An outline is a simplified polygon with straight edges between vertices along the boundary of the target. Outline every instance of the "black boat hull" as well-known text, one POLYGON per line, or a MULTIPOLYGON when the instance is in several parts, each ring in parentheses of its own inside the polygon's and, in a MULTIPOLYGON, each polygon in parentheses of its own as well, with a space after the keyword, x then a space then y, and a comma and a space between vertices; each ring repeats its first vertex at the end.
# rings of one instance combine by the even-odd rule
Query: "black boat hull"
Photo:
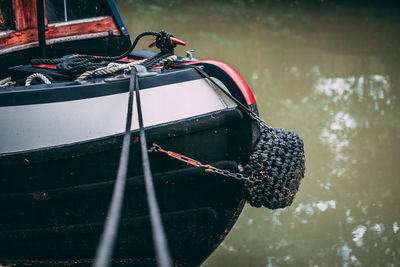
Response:
MULTIPOLYGON (((76 261, 89 264, 97 245, 110 199, 118 163, 122 136, 118 135, 103 139, 71 145, 8 155, 1 157, 0 202, 2 213, 0 221, 0 259, 5 262, 46 263, 50 265, 70 263, 76 261)), ((150 157, 158 199, 172 255, 175 263, 185 266, 197 266, 219 245, 236 220, 243 206, 242 191, 241 185, 237 181, 219 176, 194 167, 189 168, 183 163, 169 158, 163 154, 151 153, 150 157)), ((147 129, 148 142, 154 142, 168 149, 233 172, 237 171, 237 163, 246 159, 257 136, 257 126, 236 108, 232 108, 168 124, 147 129)), ((133 131, 129 169, 129 173, 120 232, 115 251, 116 264, 134 263, 140 265, 151 265, 155 263, 153 248, 136 131, 133 131)))
MULTIPOLYGON (((7 220, 16 221, 22 212, 29 213, 22 217, 33 216, 37 220, 54 221, 46 227, 36 227, 4 231, 0 232, 2 257, 10 262, 26 262, 39 261, 46 262, 51 265, 56 261, 66 262, 71 261, 87 260, 93 257, 103 225, 101 219, 105 217, 113 186, 113 182, 106 182, 101 184, 87 185, 79 187, 47 190, 47 197, 54 196, 54 200, 46 199, 34 201, 21 207, 21 202, 17 205, 10 205, 14 214, 7 214, 7 220), (62 220, 72 221, 72 216, 75 220, 75 224, 69 224, 62 220)), ((157 195, 167 236, 173 259, 178 264, 189 266, 199 265, 215 248, 223 239, 237 218, 243 206, 240 185, 231 181, 227 181, 213 174, 208 174, 198 168, 190 168, 180 171, 175 171, 154 175, 157 189, 157 195)), ((114 256, 118 259, 129 259, 145 263, 154 258, 153 246, 149 218, 146 214, 146 197, 144 193, 143 177, 137 176, 128 179, 121 226, 114 256)), ((237 166, 232 162, 218 162, 215 166, 234 170, 237 166)))

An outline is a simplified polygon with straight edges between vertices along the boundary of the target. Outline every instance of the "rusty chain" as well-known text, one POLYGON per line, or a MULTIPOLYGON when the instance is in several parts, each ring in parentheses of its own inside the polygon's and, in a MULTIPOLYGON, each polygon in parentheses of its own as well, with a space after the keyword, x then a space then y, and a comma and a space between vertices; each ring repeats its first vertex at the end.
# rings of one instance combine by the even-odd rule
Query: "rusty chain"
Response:
POLYGON ((249 177, 244 175, 240 173, 234 173, 227 170, 220 169, 210 165, 202 164, 202 163, 198 161, 188 157, 172 151, 168 151, 163 149, 159 145, 154 142, 153 141, 153 145, 149 150, 149 152, 160 152, 165 154, 172 158, 182 161, 188 164, 196 167, 203 168, 208 172, 212 172, 217 174, 224 175, 222 176, 233 178, 240 181, 246 181, 250 183, 254 183, 257 181, 253 177, 249 177))

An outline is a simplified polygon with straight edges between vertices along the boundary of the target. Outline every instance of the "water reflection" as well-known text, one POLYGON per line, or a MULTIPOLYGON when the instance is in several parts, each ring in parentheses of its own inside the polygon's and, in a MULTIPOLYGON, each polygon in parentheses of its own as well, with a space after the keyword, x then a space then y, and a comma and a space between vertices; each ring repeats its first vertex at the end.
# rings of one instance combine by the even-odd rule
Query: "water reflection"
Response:
MULTIPOLYGON (((262 117, 273 126, 295 130, 304 139, 307 159, 306 177, 292 207, 282 210, 257 209, 247 206, 228 237, 210 258, 204 263, 204 267, 223 266, 283 266, 287 265, 312 266, 350 266, 371 265, 394 266, 400 264, 400 193, 399 161, 400 151, 399 59, 400 53, 398 32, 400 23, 395 8, 382 8, 375 2, 349 4, 345 1, 316 1, 309 4, 299 0, 282 3, 275 1, 251 1, 197 2, 176 0, 167 2, 161 1, 117 1, 130 33, 165 29, 188 42, 189 48, 195 48, 197 58, 213 58, 228 62, 242 74, 254 91, 262 117), (329 7, 321 9, 324 4, 329 7)), ((177 50, 184 56, 184 48, 177 50)))

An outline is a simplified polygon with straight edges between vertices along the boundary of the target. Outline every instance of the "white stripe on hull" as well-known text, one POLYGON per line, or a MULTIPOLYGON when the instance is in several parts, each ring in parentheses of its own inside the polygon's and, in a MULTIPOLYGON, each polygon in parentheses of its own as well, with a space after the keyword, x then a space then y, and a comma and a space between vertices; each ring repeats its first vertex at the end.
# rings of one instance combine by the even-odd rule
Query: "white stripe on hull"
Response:
MULTIPOLYGON (((111 95, 72 101, 41 104, 0 107, 0 153, 16 152, 75 143, 108 136, 124 132, 128 98, 128 93, 111 95)), ((201 79, 151 88, 140 91, 142 104, 144 124, 146 127, 179 120, 235 106, 235 104, 220 92, 213 89, 206 81, 201 79)), ((138 129, 137 113, 135 104, 132 121, 132 130, 138 129)))

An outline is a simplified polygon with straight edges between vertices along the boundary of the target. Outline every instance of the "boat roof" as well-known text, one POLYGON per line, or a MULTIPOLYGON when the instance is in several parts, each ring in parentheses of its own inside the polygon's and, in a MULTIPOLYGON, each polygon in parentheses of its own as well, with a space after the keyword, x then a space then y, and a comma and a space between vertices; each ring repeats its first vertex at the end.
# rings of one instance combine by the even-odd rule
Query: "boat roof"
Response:
MULTIPOLYGON (((129 35, 113 0, 45 0, 44 10, 46 45, 61 43, 72 41, 102 37, 112 35, 129 35)), ((38 46, 38 37, 37 0, 0 0, 0 55, 22 50, 38 46)))

